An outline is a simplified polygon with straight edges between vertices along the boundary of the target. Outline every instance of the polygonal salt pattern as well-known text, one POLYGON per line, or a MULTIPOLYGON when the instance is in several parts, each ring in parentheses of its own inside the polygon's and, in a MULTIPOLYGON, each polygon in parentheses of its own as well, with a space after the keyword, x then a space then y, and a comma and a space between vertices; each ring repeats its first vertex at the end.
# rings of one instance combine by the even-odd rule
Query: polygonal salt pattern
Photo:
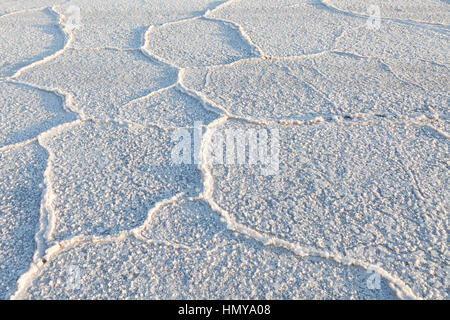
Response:
POLYGON ((232 21, 241 26, 245 31, 250 39, 260 47, 266 56, 285 57, 312 54, 332 49, 336 40, 347 30, 364 24, 365 20, 333 12, 325 7, 310 1, 300 1, 295 3, 291 1, 281 1, 276 3, 267 1, 259 2, 251 0, 234 1, 229 5, 219 9, 206 16, 232 21))
POLYGON ((242 59, 259 56, 257 49, 246 42, 240 33, 238 28, 230 23, 205 19, 196 19, 188 21, 172 24, 158 28, 153 28, 147 35, 148 42, 146 48, 152 53, 180 67, 196 67, 226 64, 242 59))
POLYGON ((118 111, 119 115, 113 115, 115 120, 124 121, 129 121, 144 125, 150 125, 155 124, 164 127, 193 127, 197 121, 206 125, 218 118, 218 114, 206 109, 201 102, 197 99, 182 92, 178 89, 174 87, 170 88, 151 93, 147 96, 134 100, 124 105, 118 111))
POLYGON ((48 206, 50 213, 50 239, 60 240, 78 236, 96 235, 101 236, 116 235, 122 231, 131 229, 141 224, 146 219, 148 211, 158 202, 174 196, 180 192, 193 196, 200 190, 201 177, 195 165, 174 164, 171 160, 171 152, 173 145, 170 131, 161 129, 111 123, 94 123, 89 121, 69 125, 52 131, 42 137, 41 143, 51 154, 49 165, 51 169, 48 188, 52 199, 48 206))
POLYGON ((0 0, 0 299, 387 299, 406 298, 449 299, 448 213, 450 208, 448 92, 449 20, 448 1, 426 0, 368 2, 355 0, 151 0, 70 0, 0 0))
POLYGON ((450 58, 449 52, 450 47, 449 34, 440 29, 413 25, 382 20, 378 28, 369 28, 365 25, 361 25, 361 27, 347 30, 336 40, 335 49, 337 50, 362 56, 374 57, 382 59, 397 59, 409 63, 415 63, 415 61, 426 61, 443 65, 447 65, 450 58))
POLYGON ((181 0, 155 0, 149 1, 127 0, 98 0, 94 1, 86 0, 72 0, 68 3, 59 6, 55 9, 65 17, 64 23, 71 22, 74 28, 70 28, 70 33, 73 37, 72 47, 79 48, 103 48, 107 47, 128 49, 142 47, 144 35, 148 28, 153 25, 160 25, 198 16, 208 10, 220 5, 223 1, 209 0, 193 0, 189 1, 181 0))
MULTIPOLYGON (((304 126, 279 126, 279 167, 273 175, 265 175, 261 164, 256 165, 250 164, 235 165, 215 163, 211 168, 213 179, 213 200, 239 223, 271 237, 279 238, 304 247, 340 255, 381 266, 391 274, 403 280, 420 297, 436 299, 448 298, 446 268, 448 220, 445 213, 449 210, 449 187, 448 167, 449 141, 427 126, 393 122, 372 121, 367 122, 331 123, 326 122, 304 126)), ((226 130, 243 130, 245 135, 254 126, 232 121, 214 128, 226 135, 226 130)), ((268 152, 273 148, 267 144, 268 152)))
POLYGON ((0 104, 2 107, 0 110, 0 147, 25 141, 31 139, 59 124, 72 121, 76 119, 75 113, 66 112, 63 108, 63 99, 55 94, 24 85, 4 82, 0 82, 0 104))
POLYGON ((12 76, 16 72, 22 68, 48 56, 63 48, 64 44, 64 37, 58 25, 57 24, 58 20, 56 15, 48 10, 21 12, 4 16, 0 16, 0 77, 12 76))
MULTIPOLYGON (((204 69, 187 69, 182 82, 188 87, 202 93, 209 99, 221 106, 235 116, 262 121, 272 121, 302 119, 320 116, 341 115, 351 115, 360 113, 396 116, 403 115, 448 114, 448 94, 444 92, 448 78, 445 74, 434 79, 436 90, 431 91, 413 82, 408 82, 411 76, 402 78, 390 70, 388 65, 376 59, 370 59, 342 53, 325 53, 314 57, 297 59, 244 60, 231 65, 204 69)), ((412 73, 412 77, 427 75, 427 66, 412 73)), ((395 68, 402 66, 401 62, 394 61, 395 68)))
POLYGON ((118 113, 121 106, 137 98, 147 95, 151 92, 171 85, 176 81, 177 73, 175 69, 161 63, 151 60, 139 51, 123 51, 110 49, 104 50, 79 50, 69 49, 56 58, 25 71, 20 75, 19 80, 48 88, 59 88, 71 96, 71 107, 76 111, 81 113, 88 118, 92 117, 96 119, 111 119, 111 114, 118 113))
MULTIPOLYGON (((197 250, 193 247, 181 248, 155 242, 144 242, 129 238, 119 241, 106 241, 98 244, 84 243, 77 244, 62 252, 44 268, 41 274, 24 294, 24 298, 52 298, 79 299, 94 298, 121 299, 125 298, 144 299, 295 299, 321 299, 325 298, 370 299, 382 298, 396 299, 386 282, 382 279, 380 285, 380 290, 369 290, 366 286, 367 273, 358 267, 339 265, 330 261, 311 258, 302 259, 286 251, 265 247, 254 241, 230 235, 222 232, 218 234, 215 240, 217 244, 208 251, 197 250)), ((171 235, 175 236, 175 241, 180 241, 189 246, 195 243, 210 242, 212 234, 225 227, 220 225, 219 230, 213 230, 206 222, 216 218, 214 212, 201 203, 183 201, 161 210, 170 211, 175 215, 168 215, 164 221, 158 219, 154 221, 154 225, 167 224, 183 221, 189 224, 166 230, 167 234, 161 236, 167 238, 171 235), (198 214, 212 217, 205 221, 197 218, 198 214), (196 220, 201 224, 191 223, 196 220)))

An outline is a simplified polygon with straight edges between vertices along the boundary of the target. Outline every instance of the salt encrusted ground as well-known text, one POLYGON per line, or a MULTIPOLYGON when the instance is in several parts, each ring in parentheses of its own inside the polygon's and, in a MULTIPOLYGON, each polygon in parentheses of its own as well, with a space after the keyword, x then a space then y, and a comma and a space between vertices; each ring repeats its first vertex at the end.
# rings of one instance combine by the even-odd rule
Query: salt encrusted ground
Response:
POLYGON ((310 0, 191 0, 111 0, 5 0, 0 5, 0 298, 182 298, 387 299, 408 298, 449 299, 448 215, 449 211, 449 39, 450 6, 447 0, 310 0), (196 122, 203 124, 204 134, 199 150, 204 161, 213 145, 212 135, 219 131, 277 130, 279 137, 279 166, 275 174, 267 175, 260 164, 195 163, 178 165, 173 162, 174 133, 181 128, 192 134, 196 122), (379 11, 381 20, 374 20, 373 4, 379 11), (73 19, 74 8, 79 8, 81 20, 73 19))

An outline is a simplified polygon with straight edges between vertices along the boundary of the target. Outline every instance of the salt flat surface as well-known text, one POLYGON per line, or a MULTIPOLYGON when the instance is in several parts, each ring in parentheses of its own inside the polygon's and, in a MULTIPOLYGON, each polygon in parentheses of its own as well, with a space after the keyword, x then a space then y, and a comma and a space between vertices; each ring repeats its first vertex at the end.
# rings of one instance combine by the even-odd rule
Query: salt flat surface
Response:
POLYGON ((77 112, 82 113, 87 117, 99 119, 111 118, 111 113, 118 113, 120 106, 149 93, 167 86, 176 81, 176 70, 159 62, 152 61, 139 51, 117 51, 112 49, 100 50, 84 50, 68 49, 55 58, 38 66, 23 71, 18 77, 19 81, 50 89, 57 88, 71 97, 71 108, 77 112), (123 74, 123 68, 130 69, 130 74, 123 74), (107 85, 108 90, 103 90, 102 85, 107 85))
POLYGON ((234 24, 205 18, 201 19, 188 20, 151 29, 147 34, 147 43, 146 48, 152 53, 177 66, 184 67, 206 66, 231 63, 235 61, 247 58, 259 56, 257 49, 252 46, 241 37, 239 30, 234 24), (203 43, 202 47, 197 46, 199 42, 203 43))
MULTIPOLYGON (((289 126, 280 128, 280 141, 290 141, 280 149, 280 174, 273 176, 264 176, 256 165, 252 170, 245 166, 214 165, 210 170, 214 180, 213 198, 216 204, 229 213, 236 225, 250 228, 264 234, 298 244, 312 252, 319 251, 333 256, 337 259, 348 258, 375 264, 381 260, 384 269, 409 283, 414 283, 414 290, 427 298, 444 298, 449 285, 445 265, 441 263, 441 257, 445 257, 447 249, 447 220, 449 191, 441 188, 448 183, 448 142, 428 127, 405 123, 369 121, 358 123, 320 123, 308 126, 289 126)), ((248 125, 231 122, 223 124, 227 128, 216 127, 217 130, 244 130, 248 125)))
POLYGON ((61 123, 73 121, 76 117, 75 113, 65 111, 62 106, 62 99, 54 93, 43 91, 27 85, 16 83, 1 82, 2 89, 0 93, 0 102, 2 106, 0 113, 1 120, 0 125, 1 138, 0 143, 0 148, 8 145, 22 142, 31 139, 44 132, 61 123))
POLYGON ((220 299, 237 298, 270 298, 274 299, 311 298, 322 298, 326 289, 330 298, 395 298, 390 291, 387 283, 383 281, 381 289, 372 291, 364 288, 365 272, 358 267, 344 267, 327 260, 299 259, 293 254, 265 247, 256 241, 231 234, 206 203, 199 201, 181 201, 165 205, 152 217, 152 221, 140 233, 145 237, 137 236, 140 241, 133 237, 120 240, 103 241, 98 243, 81 243, 61 254, 44 268, 39 279, 29 290, 28 298, 105 298, 109 299, 138 298, 181 299, 216 298, 220 299), (67 266, 80 265, 86 273, 79 288, 66 289, 67 266), (89 252, 96 252, 95 257, 89 252), (179 225, 184 225, 181 231, 179 225))
MULTIPOLYGON (((261 121, 297 119, 327 115, 348 115, 360 113, 390 115, 431 115, 436 114, 448 116, 448 94, 445 86, 427 85, 429 81, 438 81, 448 71, 440 68, 433 73, 434 67, 429 68, 432 74, 421 76, 428 78, 408 81, 412 76, 409 66, 401 63, 401 67, 410 70, 404 74, 399 70, 400 77, 384 63, 376 59, 336 53, 325 53, 314 57, 290 60, 279 60, 275 59, 239 61, 231 65, 198 69, 187 69, 183 81, 186 86, 204 94, 208 99, 225 108, 230 113, 237 116, 261 121), (302 104, 302 108, 292 108, 292 105, 302 104), (346 70, 345 74, 339 70, 346 70), (374 86, 367 86, 369 82, 374 86)), ((414 68, 428 70, 427 66, 421 65, 414 68)), ((393 64, 395 69, 399 64, 393 64)))
POLYGON ((37 11, 25 11, 22 13, 6 15, 1 17, 0 24, 2 31, 0 38, 0 76, 11 76, 19 69, 36 61, 41 60, 55 51, 63 47, 64 37, 60 32, 56 24, 57 20, 55 15, 48 10, 44 9, 37 11))
MULTIPOLYGON (((448 0, 430 0, 426 1, 416 0, 405 1, 399 0, 394 0, 390 1, 379 1, 381 16, 387 18, 410 21, 414 22, 415 21, 432 24, 448 25, 450 18, 450 14, 448 10, 448 0)), ((367 14, 367 6, 362 2, 358 0, 325 0, 324 3, 337 9, 346 12, 357 14, 367 14)))
POLYGON ((40 219, 40 210, 43 185, 42 184, 47 156, 45 150, 36 143, 32 143, 26 146, 2 152, 1 156, 0 173, 2 178, 0 185, 0 208, 1 212, 0 221, 2 228, 0 246, 0 254, 1 270, 0 283, 1 299, 6 299, 15 292, 18 277, 27 270, 36 249, 35 234, 37 233, 40 219))
POLYGON ((375 7, 363 0, 194 0, 111 1, 107 0, 7 0, 0 3, 0 299, 175 299, 261 299, 449 299, 448 213, 450 209, 449 144, 449 2, 436 0, 377 1, 375 7), (180 159, 180 150, 188 154, 180 159))

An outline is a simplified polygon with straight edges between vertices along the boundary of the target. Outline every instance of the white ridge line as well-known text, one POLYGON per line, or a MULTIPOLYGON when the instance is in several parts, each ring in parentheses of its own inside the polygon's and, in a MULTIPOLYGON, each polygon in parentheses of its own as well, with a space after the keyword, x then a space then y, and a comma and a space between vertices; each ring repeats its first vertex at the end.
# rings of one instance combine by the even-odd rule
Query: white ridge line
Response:
POLYGON ((178 201, 179 199, 185 195, 185 193, 181 192, 170 198, 166 199, 163 200, 157 203, 156 203, 154 207, 148 211, 147 217, 143 223, 139 226, 131 230, 130 229, 130 234, 132 234, 135 238, 143 241, 147 241, 148 239, 142 236, 142 231, 151 223, 154 216, 162 207, 168 204, 174 203, 178 201))
POLYGON ((176 83, 175 83, 165 87, 161 88, 153 91, 147 94, 134 99, 127 102, 121 106, 121 109, 131 104, 145 100, 153 96, 171 89, 176 87, 176 83))
POLYGON ((239 32, 241 37, 258 53, 259 57, 259 58, 263 58, 267 57, 267 56, 262 49, 262 48, 255 43, 246 32, 244 28, 239 24, 233 21, 221 18, 220 18, 205 16, 204 19, 221 22, 223 23, 227 23, 233 27, 239 32))
MULTIPOLYGON (((450 140, 450 135, 442 130, 434 127, 429 124, 423 124, 423 122, 436 120, 447 121, 439 119, 435 114, 433 116, 419 115, 413 118, 403 115, 397 116, 393 115, 392 118, 382 117, 376 114, 363 114, 339 115, 320 115, 310 119, 289 119, 265 122, 255 119, 223 114, 222 109, 211 106, 209 102, 204 101, 194 93, 179 84, 172 86, 185 94, 199 101, 204 109, 220 116, 225 116, 227 120, 233 120, 260 126, 274 126, 278 125, 287 127, 290 126, 297 126, 312 125, 325 122, 346 124, 350 125, 355 124, 365 124, 369 125, 376 122, 381 123, 412 123, 421 126, 426 126, 433 130, 444 138, 450 140), (345 119, 344 116, 349 119, 345 119)), ((52 134, 53 130, 58 130, 66 126, 71 126, 78 123, 91 122, 99 124, 113 123, 119 125, 135 126, 142 128, 156 128, 163 131, 181 129, 190 129, 194 127, 190 126, 181 127, 163 126, 154 123, 141 123, 120 119, 111 118, 103 119, 85 117, 58 124, 30 139, 7 145, 0 147, 0 152, 4 152, 12 149, 19 148, 34 142, 38 142, 38 139, 43 135, 52 134)))
MULTIPOLYGON (((183 193, 178 194, 171 198, 160 201, 148 212, 147 218, 142 225, 130 230, 121 231, 117 236, 98 237, 94 236, 90 237, 78 236, 58 243, 47 249, 48 240, 52 237, 55 219, 51 205, 54 195, 51 191, 51 161, 54 156, 49 149, 45 148, 40 141, 43 134, 47 134, 63 126, 88 121, 104 121, 91 119, 82 119, 58 125, 40 134, 36 137, 13 145, 23 145, 37 141, 49 154, 47 165, 44 175, 44 182, 46 186, 41 202, 41 210, 40 229, 36 236, 37 249, 34 255, 34 261, 27 272, 20 277, 17 291, 11 298, 20 297, 36 277, 38 271, 42 271, 44 263, 41 258, 51 258, 68 248, 80 243, 87 242, 98 243, 116 240, 122 240, 131 235, 139 240, 150 242, 155 240, 148 239, 142 236, 141 231, 150 223, 153 216, 162 206, 177 201, 182 197, 183 193)), ((220 208, 213 199, 214 179, 207 164, 206 153, 207 144, 203 139, 201 147, 203 160, 198 167, 203 176, 204 191, 199 199, 206 201, 210 206, 224 218, 229 229, 248 236, 267 245, 286 249, 302 257, 307 256, 316 256, 332 260, 345 265, 356 265, 368 269, 368 263, 352 260, 348 260, 338 255, 334 256, 325 251, 306 249, 284 240, 270 237, 236 222, 234 218, 226 211, 220 208)), ((204 139, 210 135, 213 127, 232 119, 249 122, 254 121, 229 115, 227 110, 210 101, 204 94, 185 87, 181 79, 185 71, 162 58, 149 53, 147 48, 148 34, 155 26, 150 26, 144 34, 144 45, 137 49, 116 49, 120 50, 139 50, 148 57, 168 65, 179 70, 179 78, 177 82, 168 87, 159 89, 135 100, 142 99, 159 91, 174 87, 185 93, 198 99, 209 110, 213 110, 211 106, 222 112, 226 115, 210 123, 205 134, 204 139)), ((226 6, 235 1, 231 0, 222 3, 213 9, 207 9, 203 15, 163 24, 159 27, 170 24, 179 23, 202 18, 225 22, 236 26, 244 39, 264 57, 263 51, 251 40, 240 25, 234 22, 223 19, 210 18, 205 16, 226 6)), ((378 273, 389 281, 392 288, 402 297, 418 298, 404 282, 392 276, 379 267, 378 273)), ((66 39, 64 47, 53 54, 20 69, 10 78, 18 77, 22 72, 56 57, 69 48, 74 36, 63 29, 66 39)), ((70 94, 62 93, 61 89, 53 89, 48 91, 64 96, 65 106, 70 109, 72 98, 70 94)), ((60 17, 60 25, 62 25, 61 16, 52 8, 47 9, 60 17)), ((35 8, 24 11, 39 11, 47 8, 35 8)), ((19 11, 0 16, 0 18, 12 14, 18 13, 19 11)), ((268 125, 266 124, 255 120, 255 124, 268 125)), ((121 122, 114 120, 105 120, 105 122, 121 122)), ((8 148, 12 145, 0 148, 1 151, 8 148)), ((71 110, 66 112, 80 114, 71 110)), ((444 133, 444 137, 448 139, 448 134, 444 133)), ((439 133, 439 129, 431 128, 439 133)), ((322 1, 323 6, 328 6, 322 1)), ((237 62, 248 59, 242 59, 237 62)), ((43 90, 48 90, 34 87, 43 90)), ((171 243, 166 244, 175 245, 171 243)))
POLYGON ((381 66, 382 67, 383 67, 396 79, 400 82, 412 85, 413 86, 426 92, 428 91, 421 85, 415 82, 408 79, 405 79, 395 73, 391 66, 387 63, 381 58, 376 58, 376 59, 381 66))
POLYGON ((144 42, 142 46, 141 45, 140 50, 145 56, 153 61, 157 61, 157 62, 165 64, 177 70, 180 70, 180 67, 175 65, 163 58, 158 56, 149 50, 147 45, 149 40, 149 33, 155 28, 157 28, 153 25, 149 26, 151 27, 148 27, 144 34, 144 42))
POLYGON ((25 13, 30 12, 38 11, 42 11, 48 8, 48 6, 44 6, 44 7, 31 8, 27 9, 23 9, 6 13, 2 15, 0 15, 0 19, 4 17, 6 17, 12 15, 25 13))
POLYGON ((37 244, 38 244, 36 252, 35 261, 42 258, 45 254, 45 250, 48 249, 48 244, 52 242, 53 240, 54 229, 56 228, 56 217, 53 203, 56 198, 56 195, 53 191, 51 185, 54 180, 52 166, 56 158, 55 154, 50 147, 48 147, 42 139, 50 135, 53 135, 53 131, 57 131, 64 127, 72 127, 85 121, 82 120, 76 120, 65 125, 57 126, 43 133, 38 136, 38 142, 42 148, 46 150, 48 154, 47 165, 44 175, 44 183, 46 187, 43 196, 41 203, 41 230, 37 237, 37 244))
POLYGON ((219 5, 212 9, 207 10, 204 12, 204 16, 208 16, 207 15, 219 10, 228 6, 235 2, 237 0, 228 0, 223 2, 219 5))
POLYGON ((130 128, 134 127, 143 128, 155 128, 162 131, 167 131, 173 128, 169 127, 166 127, 151 123, 152 124, 143 124, 126 120, 118 120, 113 118, 101 119, 91 118, 87 118, 82 120, 82 122, 91 122, 95 124, 106 124, 110 123, 115 124, 119 126, 126 126, 130 128))
MULTIPOLYGON (((253 58, 265 58, 263 51, 259 46, 255 44, 247 34, 241 25, 232 21, 224 19, 206 16, 216 10, 228 5, 235 0, 230 0, 222 3, 213 9, 207 9, 200 15, 173 21, 161 24, 152 25, 148 27, 143 36, 143 45, 139 49, 149 58, 163 63, 179 70, 183 68, 174 64, 164 58, 159 56, 153 52, 149 49, 148 42, 150 38, 150 33, 157 29, 166 27, 171 25, 184 23, 201 19, 220 22, 229 24, 232 28, 237 30, 240 34, 241 38, 245 40, 253 50, 257 52, 258 56, 253 58)), ((225 65, 230 65, 234 63, 245 59, 240 59, 229 64, 222 64, 225 65)), ((216 66, 221 66, 219 65, 213 65, 216 66)))
POLYGON ((207 98, 203 93, 195 91, 196 90, 190 89, 184 85, 183 81, 186 68, 184 68, 179 70, 177 82, 177 88, 182 92, 196 99, 201 103, 205 110, 211 111, 215 113, 220 115, 224 114, 228 117, 232 115, 224 108, 218 105, 212 101, 207 98))
MULTIPOLYGON (((52 198, 49 187, 49 181, 51 169, 49 164, 51 154, 48 159, 45 175, 47 187, 41 205, 41 229, 37 236, 38 248, 35 254, 35 258, 28 271, 19 278, 17 291, 10 299, 22 299, 28 288, 43 270, 44 264, 66 249, 83 242, 98 243, 123 240, 130 236, 148 243, 159 243, 185 249, 196 250, 192 248, 177 244, 145 238, 141 234, 142 229, 149 224, 155 212, 164 205, 177 201, 182 197, 183 193, 178 194, 171 198, 162 200, 156 204, 154 208, 150 209, 147 217, 143 224, 133 229, 121 231, 118 235, 105 237, 91 236, 79 236, 59 242, 42 252, 45 246, 44 242, 51 237, 52 222, 54 218, 49 207, 52 198)), ((205 201, 212 209, 220 214, 226 224, 228 229, 258 241, 267 246, 272 246, 285 249, 301 257, 312 256, 328 259, 347 266, 353 265, 368 269, 369 263, 347 259, 339 255, 334 255, 324 251, 308 249, 281 239, 270 237, 238 223, 234 219, 230 214, 218 206, 213 199, 214 179, 209 169, 206 157, 206 142, 210 140, 210 136, 214 127, 229 120, 226 116, 209 123, 202 142, 201 150, 202 160, 198 167, 202 174, 204 190, 197 199, 205 201)), ((387 271, 375 266, 375 270, 390 283, 391 288, 395 291, 398 297, 405 298, 419 299, 404 282, 390 275, 387 271)), ((69 124, 73 125, 91 120, 77 120, 69 124)), ((49 149, 41 145, 50 153, 49 149)), ((59 127, 67 125, 63 124, 59 127)))
POLYGON ((79 119, 75 119, 75 120, 58 124, 52 127, 47 130, 40 133, 34 137, 27 140, 7 145, 0 147, 0 152, 7 151, 11 149, 19 148, 34 142, 38 142, 38 139, 42 136, 47 134, 51 134, 53 131, 58 130, 62 128, 67 126, 71 126, 77 123, 81 123, 85 121, 87 121, 79 119))
POLYGON ((447 133, 440 129, 433 126, 429 124, 424 124, 423 126, 428 128, 434 131, 439 135, 444 138, 448 140, 450 140, 450 134, 447 133))
POLYGON ((214 132, 214 127, 227 121, 228 120, 224 117, 214 121, 208 125, 202 140, 201 151, 201 161, 198 167, 202 175, 204 188, 203 192, 200 196, 209 206, 221 216, 230 231, 237 232, 252 239, 260 242, 267 246, 271 246, 281 248, 289 251, 300 257, 318 257, 332 260, 345 266, 355 265, 367 270, 370 266, 381 276, 387 280, 390 284, 391 289, 395 292, 398 297, 402 299, 420 299, 403 281, 393 276, 379 266, 374 266, 369 263, 346 258, 339 255, 320 250, 311 250, 289 242, 285 240, 267 236, 263 234, 236 222, 234 218, 226 211, 216 204, 213 198, 214 186, 214 179, 212 174, 208 165, 208 160, 207 156, 208 146, 211 141, 211 136, 214 132))
POLYGON ((153 25, 151 27, 159 28, 163 28, 170 25, 182 23, 196 20, 197 19, 204 17, 208 12, 213 11, 217 9, 222 6, 228 2, 235 1, 233 0, 229 0, 231 1, 227 1, 223 2, 212 9, 204 9, 202 13, 198 15, 190 16, 162 23, 153 25))
MULTIPOLYGON (((286 57, 271 56, 249 57, 236 60, 229 63, 194 67, 186 67, 189 68, 198 68, 198 69, 202 68, 211 70, 226 67, 231 67, 238 64, 248 62, 260 62, 268 60, 281 61, 294 61, 302 59, 306 59, 320 56, 324 55, 328 53, 343 53, 337 51, 329 50, 325 50, 320 52, 308 53, 303 55, 295 56, 284 56, 286 57)), ((347 53, 350 55, 352 53, 347 53)), ((366 58, 371 58, 370 56, 366 58)))
POLYGON ((110 47, 107 46, 103 47, 93 47, 95 48, 87 47, 79 47, 70 46, 66 47, 67 50, 80 51, 97 51, 108 50, 120 52, 135 52, 140 51, 141 48, 139 47, 135 48, 131 47, 130 48, 110 47))
POLYGON ((52 209, 52 205, 55 195, 52 191, 51 182, 52 171, 51 164, 55 157, 54 153, 43 145, 38 138, 38 142, 41 148, 42 148, 46 151, 48 155, 46 164, 46 168, 43 174, 43 182, 45 187, 42 193, 40 208, 40 216, 39 227, 38 231, 35 236, 36 250, 33 257, 33 263, 37 263, 41 260, 44 255, 45 251, 49 246, 49 234, 52 228, 52 224, 55 224, 55 219, 54 214, 52 209))
MULTIPOLYGON (((46 248, 42 255, 35 253, 37 259, 31 263, 29 270, 23 274, 21 276, 17 282, 17 291, 9 298, 12 300, 20 300, 25 298, 27 291, 31 286, 36 278, 40 276, 50 261, 63 252, 79 244, 88 243, 97 244, 115 241, 123 241, 130 237, 132 237, 139 241, 146 243, 150 243, 161 244, 187 250, 198 250, 184 245, 183 245, 161 240, 149 239, 142 236, 141 232, 150 222, 155 213, 163 206, 177 201, 184 196, 184 192, 177 194, 171 198, 162 200, 156 203, 154 207, 148 211, 147 219, 142 224, 132 229, 120 231, 117 235, 103 236, 85 236, 81 235, 72 237, 72 238, 56 242, 50 247, 46 248)), ((45 228, 45 220, 43 225, 45 228)))
POLYGON ((17 148, 19 148, 27 145, 34 142, 37 142, 37 137, 34 137, 27 140, 14 143, 10 144, 0 147, 0 153, 17 148))
MULTIPOLYGON (((13 149, 22 147, 34 142, 38 142, 38 139, 45 135, 53 134, 53 132, 65 127, 71 126, 87 122, 91 122, 97 124, 104 124, 111 123, 119 125, 125 125, 131 127, 133 126, 143 128, 155 128, 164 131, 180 129, 189 129, 193 128, 192 126, 180 127, 162 126, 155 123, 146 123, 146 124, 125 120, 111 118, 109 119, 84 118, 82 119, 75 119, 71 121, 60 123, 52 127, 47 130, 40 133, 34 137, 26 140, 15 143, 10 144, 0 147, 0 153, 8 151, 13 149)), ((223 114, 217 113, 221 116, 223 114)), ((213 111, 213 109, 210 110, 213 111)))
MULTIPOLYGON (((413 20, 409 19, 404 20, 391 17, 381 17, 381 19, 401 24, 411 25, 411 26, 424 28, 436 31, 435 28, 441 29, 438 31, 445 31, 445 29, 449 28, 449 25, 444 25, 439 23, 435 23, 417 20, 413 20)), ((343 14, 357 18, 367 19, 371 17, 369 15, 356 12, 343 10, 336 7, 330 4, 328 0, 318 0, 318 2, 312 4, 325 6, 324 7, 328 10, 332 12, 343 14)))
POLYGON ((399 120, 405 122, 411 121, 413 122, 418 121, 435 120, 440 118, 436 115, 418 115, 414 116, 402 115, 385 115, 381 116, 375 113, 370 114, 366 113, 346 114, 327 114, 329 115, 320 114, 310 119, 284 119, 268 121, 263 121, 255 119, 233 115, 227 110, 214 102, 208 99, 205 94, 189 88, 183 83, 183 79, 186 68, 182 68, 179 73, 177 88, 201 102, 205 109, 215 112, 221 115, 217 110, 222 111, 222 114, 226 116, 227 120, 236 120, 251 124, 263 126, 271 126, 276 125, 289 126, 310 125, 325 122, 338 122, 351 123, 355 120, 361 123, 361 120, 367 121, 390 122, 398 121, 399 120), (350 118, 349 122, 344 118, 350 118))
POLYGON ((9 78, 12 79, 19 77, 22 73, 23 72, 34 67, 35 66, 42 64, 51 60, 57 57, 66 51, 67 47, 70 46, 73 41, 73 36, 71 33, 67 33, 65 29, 66 28, 61 27, 63 26, 62 18, 54 8, 54 7, 50 8, 46 8, 46 10, 52 14, 57 16, 59 21, 58 24, 62 32, 65 36, 65 43, 62 48, 57 51, 51 55, 47 56, 40 60, 34 62, 28 65, 21 68, 17 71, 9 78))
MULTIPOLYGON (((30 284, 30 274, 33 274, 39 270, 44 263, 43 258, 46 250, 48 250, 49 236, 51 232, 53 220, 55 219, 52 207, 52 202, 55 196, 54 195, 51 188, 51 162, 55 155, 39 141, 37 137, 37 141, 41 147, 48 153, 46 168, 43 174, 43 180, 46 188, 42 191, 42 195, 40 209, 40 213, 39 226, 35 236, 36 250, 33 256, 33 259, 27 272, 26 272, 20 276, 17 282, 17 290, 10 298, 12 299, 25 288, 30 284)), ((55 127, 51 129, 52 131, 55 127)))
POLYGON ((56 95, 58 97, 62 100, 61 107, 62 111, 68 115, 72 115, 76 118, 71 121, 67 121, 59 123, 52 127, 46 130, 39 133, 32 138, 14 143, 10 144, 0 147, 0 152, 1 152, 16 148, 21 147, 33 142, 37 142, 39 137, 41 135, 51 131, 55 128, 60 127, 64 125, 72 123, 80 119, 80 114, 74 111, 69 107, 71 99, 71 95, 63 92, 59 89, 50 89, 36 86, 32 84, 14 80, 5 80, 5 82, 17 85, 20 85, 32 88, 33 89, 56 95))
POLYGON ((159 24, 155 24, 150 27, 153 27, 157 29, 164 28, 165 28, 172 25, 180 24, 188 22, 197 20, 203 17, 205 15, 203 14, 195 16, 189 17, 188 17, 177 20, 167 22, 159 24))
POLYGON ((61 106, 62 110, 67 113, 76 115, 78 118, 82 119, 84 116, 83 112, 75 110, 72 105, 73 103, 73 97, 72 93, 66 92, 59 88, 54 88, 41 86, 34 84, 29 83, 14 79, 9 79, 5 81, 7 82, 20 85, 27 86, 34 89, 53 94, 59 97, 63 102, 61 106))

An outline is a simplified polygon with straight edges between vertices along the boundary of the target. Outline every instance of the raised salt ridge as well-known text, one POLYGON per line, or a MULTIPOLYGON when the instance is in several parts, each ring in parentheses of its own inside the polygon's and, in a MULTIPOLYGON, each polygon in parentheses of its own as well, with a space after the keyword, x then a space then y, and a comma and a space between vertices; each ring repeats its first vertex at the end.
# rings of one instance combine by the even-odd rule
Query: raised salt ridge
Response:
POLYGON ((0 0, 0 299, 88 299, 105 298, 177 299, 449 299, 448 253, 449 171, 449 2, 436 0, 382 0, 372 5, 362 0, 153 0, 70 0, 0 0), (183 164, 174 160, 174 150, 189 150, 183 164), (243 157, 233 162, 232 144, 243 157))

